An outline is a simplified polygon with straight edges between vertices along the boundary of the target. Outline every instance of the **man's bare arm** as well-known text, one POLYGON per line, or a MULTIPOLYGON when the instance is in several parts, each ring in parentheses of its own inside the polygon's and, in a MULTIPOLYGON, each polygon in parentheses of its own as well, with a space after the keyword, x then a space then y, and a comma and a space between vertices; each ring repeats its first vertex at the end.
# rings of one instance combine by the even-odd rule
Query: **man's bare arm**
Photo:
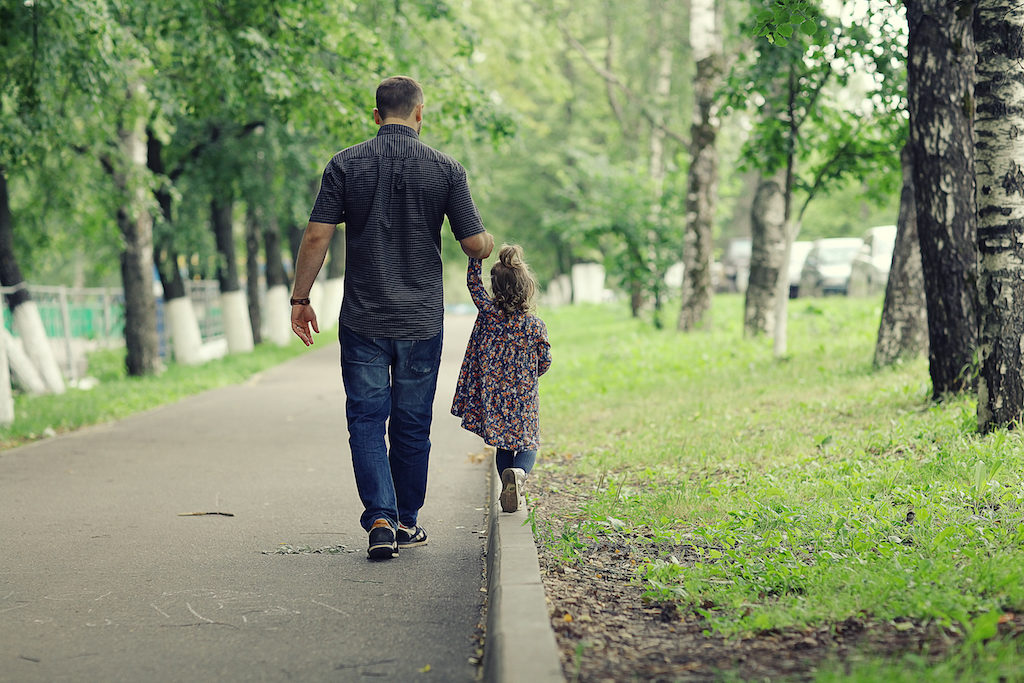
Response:
POLYGON ((494 239, 492 235, 485 231, 459 241, 465 254, 470 257, 480 259, 486 259, 492 252, 494 245, 494 239))
MULTIPOLYGON (((318 274, 324 262, 333 235, 338 226, 324 223, 309 222, 303 236, 296 262, 292 298, 297 299, 307 299, 318 274)), ((291 314, 292 330, 307 346, 313 343, 311 328, 313 332, 319 333, 315 312, 310 304, 292 306, 291 314)))

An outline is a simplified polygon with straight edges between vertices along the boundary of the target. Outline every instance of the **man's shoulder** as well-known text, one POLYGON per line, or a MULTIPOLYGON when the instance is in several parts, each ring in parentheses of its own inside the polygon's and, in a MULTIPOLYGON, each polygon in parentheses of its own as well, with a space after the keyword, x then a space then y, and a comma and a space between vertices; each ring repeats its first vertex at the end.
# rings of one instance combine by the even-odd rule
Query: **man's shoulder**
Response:
POLYGON ((432 162, 458 172, 464 172, 463 167, 459 161, 450 155, 430 146, 418 139, 413 139, 408 150, 408 156, 421 159, 432 162))
POLYGON ((382 135, 364 141, 338 151, 331 159, 331 164, 341 164, 352 160, 379 157, 400 157, 424 160, 449 169, 457 173, 465 173, 464 168, 460 162, 452 156, 428 145, 417 138, 407 136, 389 135, 382 135))

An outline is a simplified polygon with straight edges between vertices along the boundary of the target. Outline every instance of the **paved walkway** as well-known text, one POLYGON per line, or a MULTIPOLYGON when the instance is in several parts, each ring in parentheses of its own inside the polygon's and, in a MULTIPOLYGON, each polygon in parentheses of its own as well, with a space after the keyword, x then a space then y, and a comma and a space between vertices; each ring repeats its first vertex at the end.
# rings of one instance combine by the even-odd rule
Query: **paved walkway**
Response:
POLYGON ((472 317, 449 320, 435 415, 430 485, 421 518, 431 542, 384 563, 368 563, 347 446, 337 344, 332 332, 318 336, 319 349, 264 373, 245 384, 212 391, 121 421, 0 453, 0 681, 414 681, 472 681, 482 605, 489 462, 474 461, 469 454, 482 450, 480 440, 462 430, 448 409, 472 317), (224 512, 232 515, 179 516, 191 512, 224 512))

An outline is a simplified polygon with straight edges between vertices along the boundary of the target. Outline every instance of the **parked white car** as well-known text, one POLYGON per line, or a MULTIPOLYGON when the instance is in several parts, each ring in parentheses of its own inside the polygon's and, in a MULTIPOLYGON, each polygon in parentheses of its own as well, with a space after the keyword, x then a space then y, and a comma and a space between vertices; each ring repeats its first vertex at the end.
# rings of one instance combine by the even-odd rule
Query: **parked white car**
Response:
POLYGON ((884 292, 888 280, 895 244, 897 229, 894 225, 872 227, 866 231, 863 238, 863 245, 852 263, 848 294, 852 296, 872 296, 884 292))
POLYGON ((788 271, 789 277, 789 298, 797 298, 799 295, 799 287, 801 272, 807 256, 814 244, 810 241, 797 241, 792 244, 790 254, 790 259, 788 271))
POLYGON ((832 294, 846 294, 853 260, 861 248, 864 241, 860 238, 823 238, 815 241, 807 256, 801 272, 799 291, 801 295, 816 297, 832 294))

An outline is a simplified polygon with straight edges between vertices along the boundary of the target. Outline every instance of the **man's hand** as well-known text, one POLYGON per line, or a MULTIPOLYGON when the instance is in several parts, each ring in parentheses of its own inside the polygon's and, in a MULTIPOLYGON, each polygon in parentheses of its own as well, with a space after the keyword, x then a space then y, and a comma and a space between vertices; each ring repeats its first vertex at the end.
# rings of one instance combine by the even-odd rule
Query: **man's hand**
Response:
POLYGON ((483 260, 490 256, 494 246, 494 239, 492 235, 485 231, 459 241, 465 254, 470 257, 483 260))
POLYGON ((303 342, 307 347, 313 344, 313 338, 310 329, 314 332, 319 333, 317 320, 315 312, 313 308, 309 303, 305 305, 293 305, 291 311, 291 326, 292 330, 303 342))

